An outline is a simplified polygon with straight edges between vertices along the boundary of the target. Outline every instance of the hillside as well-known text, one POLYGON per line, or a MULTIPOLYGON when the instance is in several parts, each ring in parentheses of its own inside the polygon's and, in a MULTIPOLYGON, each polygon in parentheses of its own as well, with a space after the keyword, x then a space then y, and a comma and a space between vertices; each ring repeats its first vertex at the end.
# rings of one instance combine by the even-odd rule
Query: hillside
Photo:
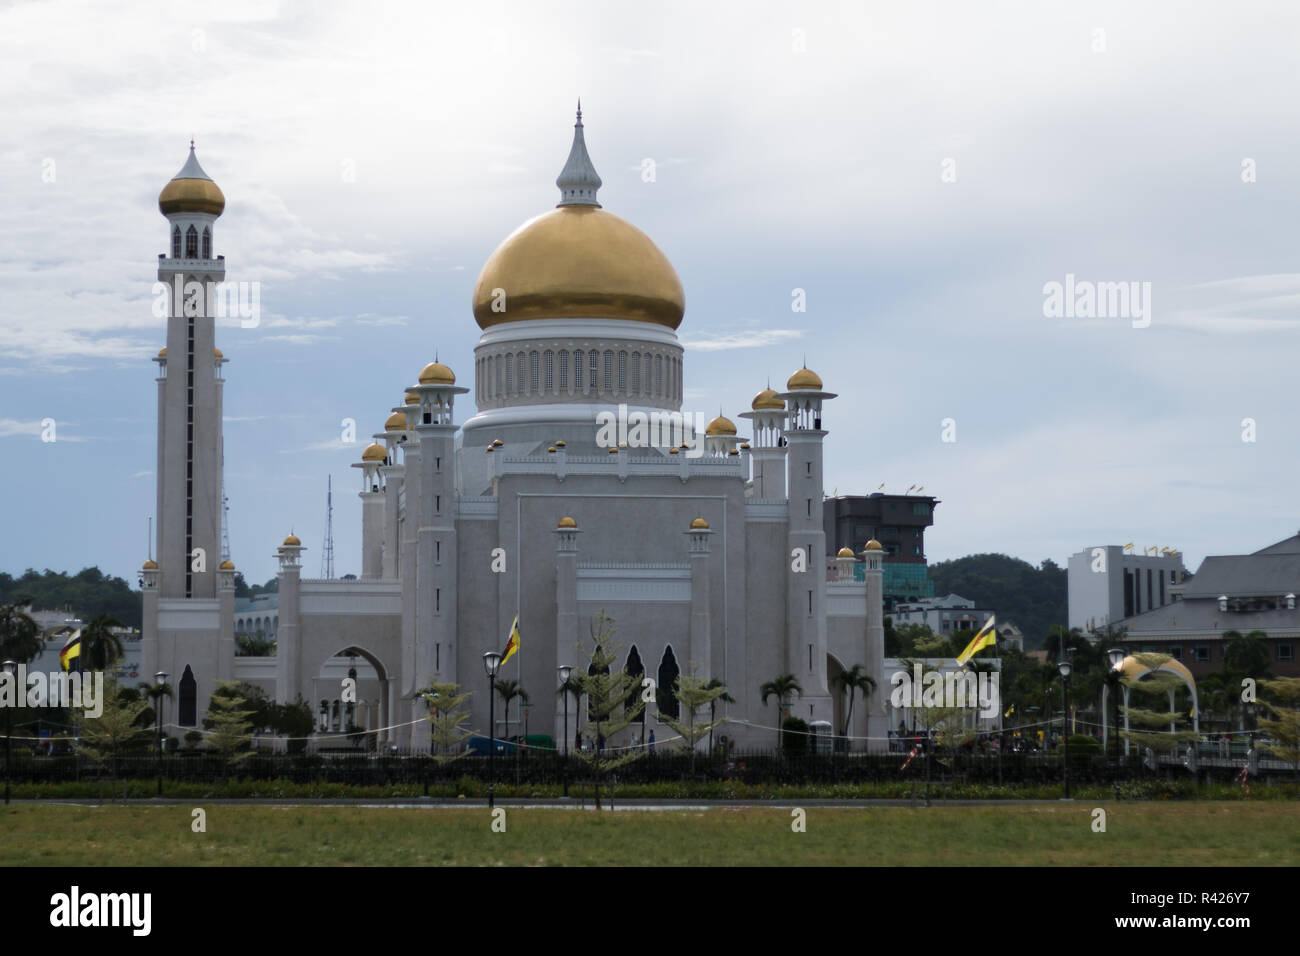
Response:
POLYGON ((993 608, 999 620, 1016 624, 1025 633, 1026 649, 1041 648, 1050 627, 1067 623, 1067 571, 1048 559, 1037 568, 1025 561, 1002 554, 983 553, 930 565, 929 572, 937 596, 955 593, 974 600, 978 606, 993 608))
POLYGON ((110 614, 129 627, 140 628, 142 617, 141 594, 121 578, 105 575, 96 567, 89 567, 71 576, 64 572, 28 570, 18 578, 0 571, 0 603, 30 602, 37 611, 69 608, 87 622, 101 612, 110 614))

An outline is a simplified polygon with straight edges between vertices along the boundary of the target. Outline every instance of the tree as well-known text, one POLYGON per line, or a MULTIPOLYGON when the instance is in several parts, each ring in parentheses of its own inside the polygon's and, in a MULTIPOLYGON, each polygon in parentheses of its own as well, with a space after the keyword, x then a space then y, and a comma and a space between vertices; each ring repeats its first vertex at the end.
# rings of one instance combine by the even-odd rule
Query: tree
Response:
MULTIPOLYGON (((516 680, 496 680, 495 685, 496 691, 504 703, 504 713, 506 725, 506 732, 504 736, 508 739, 509 735, 509 707, 511 702, 518 699, 522 705, 529 702, 529 695, 516 680)), ((522 726, 522 712, 519 719, 522 726)))
MULTIPOLYGON (((578 750, 574 755, 591 769, 596 787, 596 806, 600 807, 599 782, 613 770, 643 757, 645 752, 640 748, 629 750, 617 756, 607 751, 603 743, 635 721, 645 707, 645 701, 638 696, 641 689, 641 676, 627 673, 625 669, 613 670, 613 666, 621 655, 613 640, 615 632, 613 620, 602 610, 591 623, 591 639, 595 648, 590 654, 589 672, 585 674, 574 673, 573 677, 588 701, 588 727, 596 739, 596 746, 588 751, 578 750)), ((580 641, 577 647, 578 661, 589 656, 580 641)))
POLYGON ((222 756, 226 769, 252 755, 250 747, 253 726, 251 719, 254 713, 251 709, 246 709, 247 699, 238 695, 238 685, 231 681, 221 682, 211 698, 209 708, 203 721, 205 729, 209 730, 208 743, 222 756))
POLYGON ((419 692, 426 701, 433 745, 433 758, 440 768, 467 755, 461 744, 475 733, 472 729, 463 729, 463 725, 470 716, 465 704, 473 694, 469 692, 461 693, 457 683, 433 683, 427 688, 419 692))
POLYGON ((271 731, 286 738, 286 748, 289 753, 300 753, 306 751, 307 739, 315 730, 315 723, 310 706, 299 693, 293 703, 273 704, 270 710, 270 718, 267 725, 271 731))
MULTIPOLYGON (((705 686, 705 690, 723 689, 723 693, 709 701, 711 723, 716 721, 716 704, 721 703, 735 703, 735 699, 725 690, 725 682, 713 677, 705 686)), ((711 754, 714 748, 713 741, 713 734, 711 729, 709 736, 709 749, 711 754)))
POLYGON ((1223 633, 1224 647, 1223 668, 1238 679, 1243 677, 1264 678, 1270 676, 1269 663, 1269 650, 1266 642, 1267 634, 1259 630, 1253 630, 1244 635, 1234 629, 1223 633))
POLYGON ((258 657, 276 657, 276 642, 266 638, 263 631, 259 630, 255 635, 239 634, 235 635, 235 656, 258 657))
POLYGON ((1260 687, 1264 695, 1260 702, 1273 717, 1260 721, 1260 727, 1270 738, 1261 743, 1261 748, 1279 758, 1292 764, 1294 776, 1300 777, 1300 677, 1284 677, 1260 682, 1260 687))
POLYGON ((137 686, 141 695, 149 702, 143 716, 147 717, 146 725, 153 727, 157 721, 159 702, 165 697, 173 697, 173 689, 170 684, 164 683, 160 685, 152 682, 142 681, 137 686))
MULTIPOLYGON (((576 731, 579 725, 579 710, 583 691, 579 676, 575 671, 557 687, 557 696, 568 694, 574 698, 574 726, 576 731)), ((569 749, 569 741, 565 741, 559 751, 568 753, 569 749)))
POLYGON ((82 720, 76 746, 77 751, 87 756, 100 765, 109 767, 112 784, 115 789, 118 774, 118 760, 121 755, 144 742, 149 732, 147 728, 139 726, 139 719, 147 708, 147 702, 138 694, 122 695, 115 680, 110 677, 105 680, 101 715, 97 717, 86 717, 82 720))
POLYGON ((0 655, 2 660, 13 660, 19 663, 28 663, 41 653, 43 645, 39 626, 24 610, 13 604, 0 605, 0 655))
POLYGON ((696 723, 696 713, 705 706, 710 706, 725 693, 725 688, 712 681, 708 682, 693 674, 678 674, 675 685, 677 699, 685 714, 685 720, 660 713, 660 721, 683 737, 691 753, 691 774, 695 772, 696 745, 703 738, 712 734, 714 728, 727 720, 717 721, 712 719, 707 723, 696 723))
MULTIPOLYGON (((779 729, 783 726, 783 720, 785 711, 793 697, 801 696, 803 692, 798 680, 791 674, 783 674, 761 685, 760 689, 761 701, 765 706, 771 696, 777 698, 778 716, 777 725, 779 729)), ((778 728, 778 749, 781 745, 782 733, 778 728)))
POLYGON ((859 664, 854 664, 849 670, 840 672, 835 679, 840 688, 841 694, 848 693, 849 701, 841 736, 847 738, 849 734, 855 693, 860 690, 865 698, 877 689, 876 680, 859 664))
POLYGON ((120 621, 110 615, 101 613, 97 615, 82 629, 81 642, 81 654, 85 667, 90 670, 107 671, 125 654, 121 640, 111 629, 123 627, 120 621))

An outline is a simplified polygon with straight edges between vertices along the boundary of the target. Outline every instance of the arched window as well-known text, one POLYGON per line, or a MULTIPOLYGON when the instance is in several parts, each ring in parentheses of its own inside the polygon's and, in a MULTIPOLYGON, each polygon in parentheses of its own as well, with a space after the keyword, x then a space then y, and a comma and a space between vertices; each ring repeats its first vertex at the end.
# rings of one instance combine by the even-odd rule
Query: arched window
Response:
POLYGON ((198 258, 198 233, 195 226, 191 225, 186 232, 185 258, 198 258))
POLYGON ((495 367, 495 387, 497 397, 500 397, 502 386, 502 357, 498 355, 493 358, 493 363, 495 367))
POLYGON ((593 349, 588 352, 589 361, 588 368, 589 373, 588 382, 588 390, 593 392, 598 390, 599 386, 599 356, 597 351, 593 349))
POLYGON ((640 356, 639 352, 633 352, 631 359, 631 392, 638 393, 640 389, 640 356))
POLYGON ((174 228, 172 239, 172 258, 181 258, 182 252, 182 242, 181 233, 178 226, 174 228))
POLYGON ((654 395, 657 397, 662 397, 662 383, 663 363, 662 356, 656 355, 654 358, 654 395))
POLYGON ((552 351, 548 350, 543 353, 543 389, 546 394, 551 394, 554 389, 554 380, 553 376, 554 354, 552 351))
POLYGON ((202 258, 207 259, 211 259, 211 234, 209 228, 205 226, 202 239, 202 258))
POLYGON ((516 357, 516 394, 523 394, 526 388, 525 367, 526 356, 524 352, 519 352, 516 357))
POLYGON ((529 381, 530 385, 530 393, 537 394, 539 390, 539 353, 536 351, 531 351, 529 355, 530 375, 529 381))
POLYGON ((581 392, 585 389, 584 372, 584 361, 585 355, 584 351, 579 349, 574 351, 574 385, 575 391, 581 392))
POLYGON ((178 712, 177 723, 182 726, 192 727, 197 725, 197 684, 190 666, 186 665, 178 686, 178 712))
MULTIPOLYGON (((624 670, 626 674, 635 678, 635 686, 641 686, 644 673, 644 666, 635 643, 630 649, 627 657, 624 670)), ((640 693, 630 696, 625 703, 625 712, 632 709, 640 699, 640 693)), ((643 716, 646 711, 642 711, 643 716)))
POLYGON ((567 390, 569 378, 569 353, 565 350, 561 350, 559 354, 559 379, 558 383, 560 391, 567 390))
POLYGON ((656 697, 659 713, 676 719, 680 718, 680 707, 675 693, 676 687, 676 680, 680 672, 671 645, 665 649, 658 670, 656 692, 656 697))
POLYGON ((611 350, 606 350, 603 354, 604 361, 603 366, 604 375, 603 378, 603 388, 607 391, 612 390, 613 386, 613 354, 611 350))
MULTIPOLYGON (((588 668, 587 675, 594 675, 598 673, 607 675, 610 673, 608 664, 598 669, 594 659, 596 654, 600 654, 601 646, 597 645, 593 654, 593 659, 588 668)), ((596 716, 591 709, 589 700, 588 707, 588 722, 595 722, 596 716)), ((610 719, 608 714, 600 716, 603 723, 610 719)))
POLYGON ((620 394, 625 393, 626 389, 627 352, 620 350, 618 354, 617 379, 617 389, 620 394))
POLYGON ((508 395, 513 392, 513 353, 507 353, 504 358, 505 392, 508 395))

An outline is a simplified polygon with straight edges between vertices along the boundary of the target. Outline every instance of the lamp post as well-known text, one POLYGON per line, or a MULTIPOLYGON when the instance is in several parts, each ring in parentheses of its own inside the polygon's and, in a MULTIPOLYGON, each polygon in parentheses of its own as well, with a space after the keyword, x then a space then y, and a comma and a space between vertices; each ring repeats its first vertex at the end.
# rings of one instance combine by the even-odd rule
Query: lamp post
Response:
POLYGON ((563 749, 561 772, 563 781, 563 796, 568 798, 568 776, 567 772, 569 743, 568 734, 568 720, 567 703, 569 691, 568 683, 573 669, 571 665, 559 665, 558 671, 561 682, 561 695, 563 699, 564 721, 564 730, 562 739, 563 749))
POLYGON ((158 761, 157 796, 161 797, 163 788, 163 747, 162 724, 163 690, 168 675, 164 672, 160 671, 155 674, 156 690, 157 688, 155 711, 156 709, 156 723, 158 738, 158 761))
MULTIPOLYGON (((6 747, 5 804, 9 806, 10 800, 11 772, 12 710, 11 706, 5 706, 6 718, 6 747)), ((16 679, 17 663, 12 660, 5 660, 2 665, 5 673, 10 676, 11 680, 16 679)))
POLYGON ((1116 769, 1118 769, 1119 759, 1119 677, 1122 672, 1122 665, 1127 656, 1125 649, 1121 647, 1111 647, 1106 652, 1107 658, 1110 668, 1108 679, 1115 680, 1115 711, 1114 732, 1116 739, 1116 769))
POLYGON ((495 751, 494 724, 495 679, 500 665, 501 655, 493 650, 483 653, 484 666, 489 679, 489 782, 488 791, 489 809, 494 809, 494 755, 495 751))
POLYGON ((1058 670, 1062 678, 1063 709, 1062 722, 1062 734, 1064 741, 1064 776, 1065 800, 1070 798, 1069 734, 1067 725, 1068 715, 1068 687, 1072 666, 1068 658, 1064 658, 1057 662, 1058 670))

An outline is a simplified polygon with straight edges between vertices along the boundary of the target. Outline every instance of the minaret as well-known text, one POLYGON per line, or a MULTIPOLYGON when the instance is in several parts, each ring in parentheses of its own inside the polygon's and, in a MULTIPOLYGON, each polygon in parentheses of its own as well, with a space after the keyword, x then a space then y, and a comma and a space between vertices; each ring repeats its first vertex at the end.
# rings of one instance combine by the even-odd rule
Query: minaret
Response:
POLYGON ((822 429, 822 403, 837 396, 823 391, 821 378, 805 367, 795 372, 787 381, 787 391, 777 396, 786 406, 784 438, 787 455, 787 503, 788 523, 786 663, 789 672, 797 677, 804 691, 798 700, 797 716, 810 720, 832 720, 832 709, 826 666, 825 538, 823 512, 823 443, 827 432, 822 429), (801 559, 804 570, 794 570, 801 559))
POLYGON ((752 497, 756 499, 780 500, 785 498, 787 449, 782 441, 786 414, 785 403, 769 386, 756 395, 752 401, 750 412, 742 413, 741 417, 751 421, 753 434, 751 454, 752 460, 752 497))
MULTIPOLYGON (((578 536, 581 532, 574 517, 566 515, 557 521, 555 564, 557 654, 562 662, 568 659, 572 664, 567 648, 578 632, 577 577, 578 536)), ((563 732, 565 708, 573 702, 566 702, 566 695, 557 695, 555 703, 556 710, 554 727, 558 729, 555 737, 561 740, 559 749, 566 754, 570 751, 571 734, 563 732)), ((569 728, 579 727, 577 709, 569 709, 569 728)))
MULTIPOLYGON (((866 609, 865 659, 867 671, 875 681, 877 688, 887 688, 883 666, 884 654, 883 601, 883 548, 879 541, 872 539, 866 543, 863 555, 864 561, 866 609)), ((888 693, 877 693, 868 696, 863 705, 867 718, 866 735, 870 738, 869 749, 882 750, 890 727, 885 705, 888 699, 888 693)))
POLYGON ((686 533, 691 574, 690 631, 689 661, 686 669, 707 682, 712 677, 712 630, 710 614, 711 601, 710 552, 710 538, 713 534, 707 521, 700 516, 692 520, 686 533))
POLYGON ((575 132, 569 155, 555 183, 561 189, 561 201, 558 206, 583 205, 601 207, 596 197, 602 182, 588 154, 585 142, 580 99, 576 111, 575 132))
POLYGON ((187 162, 159 194, 159 209, 169 222, 167 252, 159 256, 157 276, 168 301, 166 345, 155 360, 159 366, 159 404, 157 496, 158 592, 161 598, 217 598, 222 518, 221 443, 221 366, 225 360, 216 349, 212 308, 216 285, 225 280, 225 257, 213 255, 215 222, 224 209, 224 195, 198 163, 192 142, 187 162))

